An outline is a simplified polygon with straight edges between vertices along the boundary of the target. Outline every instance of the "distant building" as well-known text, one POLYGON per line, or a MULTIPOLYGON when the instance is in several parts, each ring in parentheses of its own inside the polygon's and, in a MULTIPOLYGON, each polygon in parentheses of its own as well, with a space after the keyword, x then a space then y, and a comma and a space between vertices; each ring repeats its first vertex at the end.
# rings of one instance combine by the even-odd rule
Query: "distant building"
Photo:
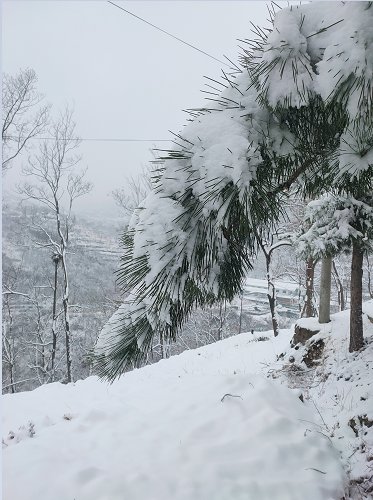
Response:
MULTIPOLYGON (((264 279, 248 278, 243 291, 243 308, 252 315, 262 315, 269 312, 267 292, 267 281, 264 279)), ((297 284, 291 282, 275 281, 275 285, 277 294, 278 311, 279 315, 297 318, 299 315, 299 297, 303 292, 297 284)))

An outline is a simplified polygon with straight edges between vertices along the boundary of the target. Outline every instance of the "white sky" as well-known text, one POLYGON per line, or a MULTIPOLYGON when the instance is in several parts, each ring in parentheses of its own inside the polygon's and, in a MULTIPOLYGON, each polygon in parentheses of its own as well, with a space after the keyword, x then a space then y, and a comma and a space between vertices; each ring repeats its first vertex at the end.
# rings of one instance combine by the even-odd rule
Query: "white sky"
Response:
MULTIPOLYGON (((104 1, 7 1, 2 2, 2 59, 3 71, 15 74, 20 68, 31 67, 37 72, 39 89, 56 110, 62 108, 67 104, 74 105, 78 135, 83 138, 126 139, 151 139, 151 142, 83 142, 81 148, 83 157, 82 166, 88 166, 87 178, 94 183, 94 190, 78 202, 76 209, 110 215, 119 215, 109 194, 114 189, 125 185, 125 177, 135 173, 151 159, 150 147, 167 147, 167 143, 156 143, 157 139, 172 139, 168 129, 178 133, 188 117, 181 109, 203 106, 204 95, 200 91, 204 85, 204 75, 217 78, 223 65, 162 33, 104 1)), ((159 1, 116 1, 115 3, 221 60, 224 54, 236 62, 239 51, 237 39, 250 37, 250 23, 266 25, 267 12, 266 1, 159 1)), ((16 165, 4 178, 4 189, 10 190, 20 175, 16 165)))

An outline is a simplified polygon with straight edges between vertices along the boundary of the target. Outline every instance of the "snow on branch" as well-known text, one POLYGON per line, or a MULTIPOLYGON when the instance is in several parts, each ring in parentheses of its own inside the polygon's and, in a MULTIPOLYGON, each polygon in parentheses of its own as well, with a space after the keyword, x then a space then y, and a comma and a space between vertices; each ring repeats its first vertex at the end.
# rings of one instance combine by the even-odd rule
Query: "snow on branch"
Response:
MULTIPOLYGON (((243 70, 234 74, 223 73, 222 83, 209 78, 215 85, 207 106, 190 110, 192 120, 176 137, 174 148, 159 158, 160 165, 154 178, 154 188, 135 213, 123 241, 124 254, 118 275, 120 284, 129 297, 102 331, 95 350, 97 372, 101 376, 113 379, 129 367, 146 359, 154 334, 162 334, 166 340, 174 340, 178 330, 193 308, 232 299, 241 289, 242 281, 263 238, 280 218, 291 188, 306 198, 318 197, 328 189, 360 198, 372 189, 373 167, 373 149, 372 131, 373 15, 372 2, 342 3, 314 3, 290 7, 273 14, 273 26, 270 32, 257 28, 257 40, 249 42, 241 61, 243 70)), ((340 237, 365 237, 364 228, 354 226, 341 216, 339 230, 340 237)))

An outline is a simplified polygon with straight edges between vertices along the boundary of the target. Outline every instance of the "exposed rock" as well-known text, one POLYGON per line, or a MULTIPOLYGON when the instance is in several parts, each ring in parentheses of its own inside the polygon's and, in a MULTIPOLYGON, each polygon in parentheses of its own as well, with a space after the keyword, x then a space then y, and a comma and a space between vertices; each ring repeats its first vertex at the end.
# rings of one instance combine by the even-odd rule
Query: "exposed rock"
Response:
POLYGON ((348 423, 348 425, 352 428, 357 438, 359 434, 359 429, 363 428, 364 426, 369 428, 373 425, 373 421, 368 418, 366 414, 364 415, 359 415, 355 418, 351 418, 348 423))
POLYGON ((323 351, 325 346, 325 342, 321 339, 320 339, 316 341, 312 341, 307 349, 305 354, 302 359, 302 360, 306 365, 309 369, 310 368, 318 364, 318 362, 322 356, 323 351))
POLYGON ((312 330, 301 326, 296 324, 295 327, 295 332, 293 337, 291 341, 291 346, 293 347, 299 343, 303 344, 304 345, 307 341, 308 340, 315 335, 321 331, 319 330, 312 330))

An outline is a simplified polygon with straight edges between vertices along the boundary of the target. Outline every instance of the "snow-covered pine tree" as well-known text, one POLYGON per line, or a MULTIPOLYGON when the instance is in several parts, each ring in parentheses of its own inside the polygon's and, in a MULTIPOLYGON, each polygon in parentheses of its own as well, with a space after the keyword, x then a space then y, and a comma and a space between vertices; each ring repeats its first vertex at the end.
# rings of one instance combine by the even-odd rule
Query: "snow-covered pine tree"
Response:
POLYGON ((353 194, 360 189, 371 190, 373 165, 372 129, 373 13, 372 2, 314 3, 285 9, 273 15, 273 27, 268 33, 258 28, 258 39, 248 45, 236 74, 227 75, 214 85, 215 93, 211 106, 191 111, 193 121, 176 136, 174 150, 165 153, 155 187, 133 219, 130 231, 124 237, 124 254, 118 280, 126 282, 130 297, 100 334, 95 350, 96 367, 99 375, 112 380, 130 366, 144 359, 156 332, 172 340, 193 307, 231 299, 240 291, 243 278, 257 249, 256 235, 266 234, 281 213, 281 203, 288 189, 296 183, 303 196, 317 197, 325 188, 353 194))
POLYGON ((364 253, 373 249, 373 196, 367 196, 362 200, 357 200, 353 197, 329 194, 325 194, 317 200, 310 202, 307 207, 305 214, 305 221, 307 229, 296 238, 296 244, 300 255, 306 258, 312 256, 315 260, 327 256, 331 257, 341 252, 352 250, 351 281, 350 344, 350 351, 359 350, 363 345, 362 296, 362 270, 364 253))

